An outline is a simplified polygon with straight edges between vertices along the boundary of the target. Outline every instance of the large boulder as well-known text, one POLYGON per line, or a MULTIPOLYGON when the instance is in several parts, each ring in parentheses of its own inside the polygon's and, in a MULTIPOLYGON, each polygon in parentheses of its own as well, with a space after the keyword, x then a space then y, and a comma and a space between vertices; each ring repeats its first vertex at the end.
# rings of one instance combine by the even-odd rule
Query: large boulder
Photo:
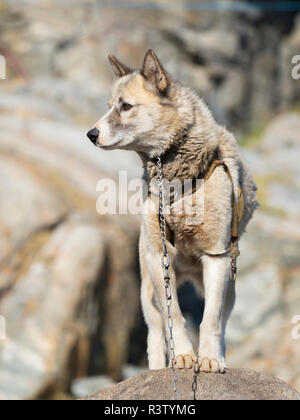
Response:
MULTIPOLYGON (((225 375, 209 374, 201 373, 198 375, 196 397, 197 400, 300 400, 300 395, 286 383, 276 378, 252 371, 240 369, 228 369, 225 375)), ((85 400, 170 400, 173 396, 173 389, 172 374, 170 369, 153 371, 146 371, 138 375, 119 384, 86 397, 85 400)), ((193 371, 189 370, 178 370, 178 389, 181 400, 190 400, 194 398, 194 394, 192 390, 193 378, 193 371)))
MULTIPOLYGON (((64 232, 64 239, 87 227, 87 222, 65 217, 79 211, 87 212, 95 231, 83 245, 82 255, 94 258, 98 255, 104 279, 94 270, 89 281, 97 294, 76 296, 73 288, 84 287, 84 259, 78 260, 75 252, 68 254, 70 270, 79 266, 74 278, 68 275, 69 287, 60 287, 60 277, 54 276, 56 257, 49 263, 50 293, 56 286, 61 292, 60 300, 71 303, 68 310, 58 310, 63 324, 57 323, 55 337, 59 337, 67 315, 74 319, 74 326, 80 324, 80 335, 89 338, 78 341, 88 362, 80 358, 66 339, 60 347, 59 369, 54 371, 49 385, 59 382, 63 392, 77 376, 109 375, 116 381, 122 380, 122 365, 127 362, 146 366, 146 329, 140 312, 137 316, 139 275, 136 261, 137 253, 138 217, 96 215, 96 184, 102 178, 113 178, 119 186, 118 170, 128 169, 128 179, 140 176, 140 165, 134 155, 124 151, 104 152, 87 142, 86 133, 107 109, 107 101, 113 78, 105 55, 111 52, 132 66, 140 66, 146 50, 153 47, 169 71, 198 92, 210 105, 217 119, 238 130, 254 125, 255 133, 267 117, 279 109, 291 109, 299 99, 299 82, 291 77, 292 57, 299 53, 299 18, 294 20, 292 14, 212 12, 191 10, 192 2, 183 2, 180 8, 174 7, 174 1, 166 0, 162 10, 147 10, 147 0, 137 9, 113 9, 94 2, 73 7, 67 2, 56 2, 59 7, 50 7, 47 1, 28 1, 24 9, 17 0, 11 4, 0 0, 0 53, 7 56, 7 80, 1 82, 0 118, 0 311, 9 314, 7 335, 9 341, 0 342, 0 364, 2 373, 1 397, 40 397, 49 371, 49 345, 40 346, 37 358, 29 351, 23 352, 26 334, 32 336, 31 324, 40 326, 40 317, 51 305, 38 298, 40 284, 48 285, 49 279, 30 277, 44 250, 60 232, 64 232), (77 316, 73 298, 80 308, 100 308, 87 319, 77 316), (92 245, 98 233, 103 243, 104 259, 92 245), (33 285, 34 300, 25 292, 19 307, 21 291, 33 285), (12 343, 22 351, 24 357, 5 348, 12 343), (67 235, 64 229, 73 219, 73 227, 67 235), (19 384, 15 391, 11 384, 19 384)), ((299 247, 300 243, 299 204, 299 116, 296 111, 274 119, 267 129, 258 150, 248 150, 246 154, 259 187, 260 208, 240 244, 242 252, 239 263, 238 300, 228 328, 228 365, 235 367, 242 366, 279 376, 300 390, 300 340, 291 339, 292 318, 299 311, 299 247)), ((187 309, 202 317, 193 292, 186 295, 187 309)), ((185 313, 192 334, 199 329, 189 320, 190 313, 185 313)), ((53 399, 53 392, 42 395, 53 399)), ((201 7, 200 1, 194 7, 201 7)))
MULTIPOLYGON (((43 181, 39 171, 34 168, 24 159, 4 153, 0 152, 0 228, 0 261, 7 259, 12 253, 16 251, 32 232, 56 224, 68 210, 68 206, 65 200, 60 199, 43 181)), ((3 271, 0 275, 0 291, 5 285, 3 271)))
POLYGON ((71 217, 60 225, 53 233, 49 232, 46 241, 28 268, 24 267, 24 272, 10 291, 3 296, 0 302, 0 314, 6 318, 7 339, 0 342, 0 399, 26 399, 39 397, 50 387, 62 382, 62 390, 68 381, 68 375, 74 376, 87 371, 89 348, 97 315, 104 304, 100 291, 104 278, 100 276, 103 271, 105 256, 105 241, 99 225, 92 217, 78 214, 71 217))
POLYGON ((108 53, 115 54, 135 67, 140 66, 146 50, 154 47, 170 72, 193 87, 209 102, 220 121, 238 128, 242 125, 253 125, 272 114, 280 105, 291 106, 299 99, 299 89, 296 81, 291 78, 291 56, 298 54, 299 24, 294 25, 292 14, 266 13, 254 7, 246 13, 233 12, 227 2, 228 10, 212 13, 204 0, 195 4, 183 1, 180 7, 170 0, 159 2, 150 11, 148 1, 142 0, 139 8, 129 7, 124 14, 124 5, 113 8, 93 2, 87 7, 85 3, 80 4, 74 9, 66 2, 59 2, 59 7, 49 7, 46 1, 29 2, 21 12, 19 5, 14 2, 0 19, 2 42, 9 46, 35 80, 30 88, 52 99, 57 99, 58 105, 57 111, 47 104, 47 113, 56 114, 61 110, 61 102, 65 103, 80 120, 96 120, 104 112, 112 78, 106 59, 108 53), (33 14, 39 16, 38 22, 32 18, 33 14), (68 15, 68 22, 61 17, 68 15))
POLYGON ((246 234, 241 238, 240 245, 241 254, 238 264, 237 301, 227 328, 227 361, 229 366, 250 368, 274 375, 288 382, 298 390, 300 389, 300 340, 293 339, 292 334, 293 325, 292 320, 299 312, 299 277, 300 273, 299 264, 300 237, 299 196, 300 174, 298 160, 300 149, 300 115, 296 112, 288 112, 277 116, 266 127, 263 133, 259 134, 253 143, 249 142, 248 148, 243 150, 243 154, 253 173, 259 188, 258 191, 260 206, 250 223, 246 234))
POLYGON ((75 378, 105 372, 117 380, 122 379, 122 366, 128 359, 130 333, 137 318, 139 288, 138 284, 136 262, 139 221, 138 217, 98 214, 96 210, 97 182, 104 178, 112 178, 118 186, 118 170, 130 167, 128 178, 135 177, 140 168, 133 154, 118 152, 109 155, 91 145, 85 135, 87 128, 81 128, 60 119, 56 122, 55 107, 51 100, 46 102, 27 92, 15 94, 5 93, 5 101, 0 100, 0 233, 0 315, 6 319, 6 340, 0 340, 0 399, 55 398, 58 390, 68 392, 71 381, 75 378), (129 303, 129 310, 123 306, 129 303))

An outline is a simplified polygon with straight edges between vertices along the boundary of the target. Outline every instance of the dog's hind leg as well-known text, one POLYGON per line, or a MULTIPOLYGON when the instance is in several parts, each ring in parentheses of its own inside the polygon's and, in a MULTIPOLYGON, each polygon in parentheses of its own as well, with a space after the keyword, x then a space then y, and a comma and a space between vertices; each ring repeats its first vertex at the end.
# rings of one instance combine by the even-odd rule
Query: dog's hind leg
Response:
POLYGON ((234 304, 228 305, 227 299, 231 296, 228 295, 229 281, 229 270, 230 262, 229 257, 218 257, 202 256, 203 270, 203 275, 205 299, 205 307, 203 319, 200 328, 199 363, 200 370, 206 372, 214 372, 216 373, 225 371, 225 350, 224 346, 225 326, 231 311, 230 307, 234 304))
POLYGON ((141 264, 142 281, 141 294, 141 298, 144 317, 148 327, 148 334, 147 347, 149 366, 150 369, 160 369, 166 367, 166 342, 164 332, 164 325, 162 315, 155 305, 155 299, 153 283, 152 283, 147 266, 142 255, 140 256, 141 264))
POLYGON ((230 279, 228 283, 228 286, 225 299, 224 308, 222 316, 222 352, 224 356, 223 364, 226 365, 225 359, 226 349, 225 336, 226 326, 229 318, 233 309, 235 303, 236 297, 235 285, 235 281, 234 281, 230 279))

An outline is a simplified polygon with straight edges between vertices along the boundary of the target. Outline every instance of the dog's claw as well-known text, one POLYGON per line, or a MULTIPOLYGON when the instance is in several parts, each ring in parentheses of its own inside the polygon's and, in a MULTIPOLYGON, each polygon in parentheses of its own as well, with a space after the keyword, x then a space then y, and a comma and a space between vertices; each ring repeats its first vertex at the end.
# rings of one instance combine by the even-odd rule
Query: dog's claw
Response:
POLYGON ((212 373, 225 373, 225 365, 220 361, 216 359, 203 357, 199 359, 199 369, 201 372, 212 373))
POLYGON ((175 357, 175 367, 178 369, 191 369, 193 368, 196 361, 196 359, 195 355, 191 354, 186 354, 184 355, 179 355, 175 357))

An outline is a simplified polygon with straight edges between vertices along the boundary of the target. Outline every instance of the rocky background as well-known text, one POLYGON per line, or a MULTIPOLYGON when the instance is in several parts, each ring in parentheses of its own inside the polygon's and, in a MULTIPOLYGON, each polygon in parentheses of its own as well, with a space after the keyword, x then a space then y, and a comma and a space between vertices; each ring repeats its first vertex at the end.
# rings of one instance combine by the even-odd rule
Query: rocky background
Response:
MULTIPOLYGON (((153 47, 169 71, 196 90, 211 107, 218 121, 234 131, 242 148, 242 154, 255 174, 261 206, 241 242, 242 254, 239 261, 238 299, 228 330, 228 364, 232 367, 252 368, 282 378, 300 391, 300 341, 292 338, 293 317, 300 314, 300 218, 299 214, 300 202, 300 81, 292 78, 292 57, 300 53, 300 13, 252 10, 247 12, 194 10, 201 2, 152 1, 126 2, 127 9, 122 1, 0 0, 0 54, 4 55, 7 63, 7 80, 0 80, 0 313, 6 320, 6 340, 0 339, 0 399, 63 399, 76 398, 129 377, 146 367, 146 331, 139 304, 139 270, 137 260, 139 216, 99 215, 96 211, 98 179, 110 177, 118 181, 118 170, 129 170, 129 179, 141 175, 140 163, 132 153, 95 150, 84 135, 105 110, 112 78, 107 59, 107 53, 113 53, 131 65, 140 66, 147 48, 153 47)), ((193 338, 203 305, 188 285, 181 290, 181 303, 193 338)))

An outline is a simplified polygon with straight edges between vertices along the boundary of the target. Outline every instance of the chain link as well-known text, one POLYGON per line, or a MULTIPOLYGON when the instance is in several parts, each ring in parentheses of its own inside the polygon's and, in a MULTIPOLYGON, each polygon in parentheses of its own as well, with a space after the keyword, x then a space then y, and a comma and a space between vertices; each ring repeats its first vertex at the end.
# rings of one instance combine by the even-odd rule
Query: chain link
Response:
POLYGON ((236 259, 235 257, 231 257, 231 281, 236 282, 237 270, 237 264, 236 259))
POLYGON ((165 211, 165 202, 163 180, 163 172, 161 159, 160 155, 157 159, 158 178, 159 194, 159 218, 162 242, 163 253, 162 262, 162 266, 163 270, 165 291, 167 312, 168 318, 169 340, 168 339, 169 348, 170 364, 172 372, 173 384, 173 399, 176 400, 180 399, 180 397, 177 386, 178 381, 178 377, 175 364, 175 351, 173 331, 173 326, 174 326, 172 314, 172 298, 171 279, 169 270, 170 266, 170 259, 167 248, 167 229, 165 211))
POLYGON ((193 396, 193 400, 197 400, 196 395, 198 385, 197 381, 199 372, 199 357, 197 356, 196 362, 194 366, 194 376, 192 386, 193 396))

